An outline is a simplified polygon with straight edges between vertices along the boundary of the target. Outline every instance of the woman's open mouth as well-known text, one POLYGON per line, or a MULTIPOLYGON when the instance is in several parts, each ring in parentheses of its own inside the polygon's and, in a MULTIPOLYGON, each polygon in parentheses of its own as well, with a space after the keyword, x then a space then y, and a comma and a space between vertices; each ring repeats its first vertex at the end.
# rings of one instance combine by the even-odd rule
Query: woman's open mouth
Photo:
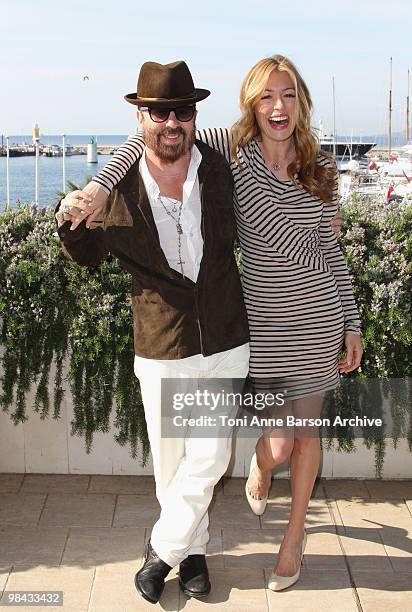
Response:
POLYGON ((280 115, 272 117, 268 119, 271 129, 278 130, 282 130, 287 128, 289 124, 289 117, 286 115, 280 115))

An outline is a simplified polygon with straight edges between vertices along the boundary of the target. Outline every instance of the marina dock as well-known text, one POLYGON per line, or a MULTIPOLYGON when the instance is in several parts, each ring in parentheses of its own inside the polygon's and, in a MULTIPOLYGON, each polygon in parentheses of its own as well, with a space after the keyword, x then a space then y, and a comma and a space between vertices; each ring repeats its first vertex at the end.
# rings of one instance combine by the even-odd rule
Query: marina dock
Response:
MULTIPOLYGON (((35 156, 35 147, 32 145, 17 145, 15 146, 10 146, 9 153, 10 157, 35 156)), ((62 156, 62 148, 57 145, 40 145, 40 155, 51 157, 58 157, 62 156)), ((66 156, 75 155, 87 155, 87 145, 78 145, 74 146, 68 145, 66 148, 66 156)), ((101 155, 112 155, 120 145, 103 145, 101 146, 97 145, 97 152, 101 155)), ((0 147, 0 157, 6 157, 6 147, 0 147)))
MULTIPOLYGON (((35 146, 31 144, 23 144, 15 145, 11 144, 9 152, 10 157, 35 156, 35 146)), ((58 157, 62 156, 62 146, 54 144, 51 145, 40 143, 40 155, 50 157, 58 157)), ((365 157, 372 158, 387 159, 388 155, 387 147, 375 146, 365 153, 365 157)), ((81 145, 72 145, 68 144, 66 147, 66 156, 75 155, 87 155, 87 144, 81 145)), ((97 145, 97 153, 100 155, 113 155, 120 146, 119 144, 107 144, 105 145, 97 145)), ((394 147, 390 150, 392 155, 398 155, 402 154, 402 147, 394 147)), ((0 157, 6 157, 6 146, 0 147, 0 157)), ((343 157, 350 157, 347 151, 343 157)), ((327 146, 321 146, 326 150, 327 146)), ((352 155, 357 158, 356 154, 352 155)))

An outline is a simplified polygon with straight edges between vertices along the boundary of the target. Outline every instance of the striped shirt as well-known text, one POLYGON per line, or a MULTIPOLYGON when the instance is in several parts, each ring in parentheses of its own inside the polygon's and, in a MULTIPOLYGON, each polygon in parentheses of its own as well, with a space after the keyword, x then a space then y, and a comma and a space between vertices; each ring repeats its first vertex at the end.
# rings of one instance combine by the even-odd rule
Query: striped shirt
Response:
MULTIPOLYGON (((286 380, 305 379, 313 382, 302 386, 313 391, 331 388, 338 383, 337 360, 341 349, 344 332, 359 332, 360 322, 347 266, 330 223, 338 208, 338 181, 336 176, 333 200, 327 203, 296 186, 291 180, 283 181, 276 178, 266 165, 256 139, 238 150, 240 165, 236 164, 231 155, 229 129, 207 129, 196 132, 198 138, 222 154, 230 164, 234 178, 235 192, 234 204, 243 264, 243 288, 249 323, 251 342, 250 376, 260 378, 281 377, 286 380)), ((93 180, 109 193, 130 167, 143 153, 144 143, 140 135, 133 135, 119 149, 113 158, 93 180)), ((316 163, 324 166, 332 162, 320 152, 316 163)))

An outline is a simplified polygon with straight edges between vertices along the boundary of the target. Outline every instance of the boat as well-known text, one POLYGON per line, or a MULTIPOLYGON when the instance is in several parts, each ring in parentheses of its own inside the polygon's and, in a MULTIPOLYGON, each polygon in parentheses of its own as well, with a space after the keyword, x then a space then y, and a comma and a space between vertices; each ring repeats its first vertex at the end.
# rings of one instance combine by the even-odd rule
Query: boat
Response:
POLYGON ((350 139, 346 140, 340 140, 334 141, 333 135, 322 134, 319 138, 321 149, 330 153, 333 153, 337 156, 341 157, 358 158, 362 157, 376 145, 376 142, 350 139))
POLYGON ((383 185, 378 174, 373 175, 369 174, 368 175, 360 176, 357 185, 355 185, 353 191, 359 195, 368 196, 378 196, 383 197, 387 191, 387 187, 383 185))
MULTIPOLYGON (((9 148, 9 157, 35 156, 35 146, 16 146, 9 148)), ((0 149, 0 156, 6 157, 7 153, 6 148, 0 149)))
MULTIPOLYGON (((412 203, 412 145, 410 141, 409 116, 409 70, 406 105, 406 144, 399 149, 393 149, 391 140, 392 134, 392 58, 390 58, 390 81, 388 111, 388 147, 384 157, 381 152, 373 157, 369 155, 369 160, 337 160, 339 169, 341 173, 339 191, 342 204, 347 201, 351 193, 355 193, 358 197, 363 198, 366 204, 370 197, 377 198, 386 204, 401 203, 405 204, 412 203)), ((349 143, 338 142, 331 135, 327 140, 328 150, 339 152, 339 145, 345 146, 349 145, 349 153, 353 156, 358 142, 354 142, 352 137, 349 143)), ((320 121, 319 133, 323 135, 323 127, 320 121)), ((369 145, 371 149, 374 143, 361 143, 369 145)), ((334 124, 334 134, 336 132, 334 124)), ((324 140, 324 136, 320 140, 324 140)))
POLYGON ((412 159, 406 158, 399 158, 395 161, 382 163, 381 165, 378 165, 378 170, 382 177, 398 177, 412 179, 412 159))
MULTIPOLYGON (((43 146, 42 153, 43 156, 52 157, 59 157, 63 156, 63 147, 59 145, 55 144, 50 144, 52 145, 47 145, 43 146)), ((66 143, 65 148, 65 153, 66 157, 74 155, 74 150, 72 145, 66 143)))
POLYGON ((364 157, 366 153, 376 146, 376 142, 372 141, 366 141, 347 137, 345 140, 341 139, 335 139, 333 134, 329 135, 325 134, 322 121, 319 121, 319 128, 314 128, 317 133, 321 148, 323 150, 333 154, 337 157, 351 159, 356 158, 358 159, 364 157))
POLYGON ((50 144, 52 145, 44 145, 42 149, 42 155, 48 157, 58 157, 62 156, 62 149, 59 145, 55 144, 50 144))
POLYGON ((354 158, 359 159, 365 156, 372 148, 376 146, 376 142, 372 141, 354 140, 352 136, 343 140, 338 140, 336 134, 336 127, 335 94, 335 81, 333 76, 332 78, 333 96, 333 134, 327 135, 324 131, 322 119, 319 122, 319 128, 314 128, 318 137, 321 149, 329 153, 331 153, 336 157, 344 158, 348 157, 350 161, 354 158))

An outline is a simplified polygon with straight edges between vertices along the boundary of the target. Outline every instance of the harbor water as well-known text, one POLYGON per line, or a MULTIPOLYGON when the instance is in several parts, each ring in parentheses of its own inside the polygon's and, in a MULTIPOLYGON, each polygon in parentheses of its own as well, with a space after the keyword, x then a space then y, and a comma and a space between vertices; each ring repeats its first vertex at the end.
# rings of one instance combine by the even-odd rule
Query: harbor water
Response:
MULTIPOLYGON (((35 199, 35 156, 11 157, 9 161, 10 191, 10 206, 14 207, 17 201, 24 203, 32 203, 35 199)), ((53 207, 59 199, 59 195, 63 190, 63 164, 62 157, 51 157, 39 156, 40 207, 53 207)), ((65 166, 66 174, 66 189, 68 180, 82 187, 87 183, 89 178, 96 174, 111 159, 111 155, 102 155, 98 154, 98 163, 88 164, 86 155, 76 155, 66 156, 65 166)), ((6 157, 0 157, 0 214, 4 209, 7 201, 6 178, 6 157)), ((99 135, 95 138, 99 147, 117 147, 127 139, 127 135, 99 135)), ((66 135, 66 145, 73 146, 85 146, 91 141, 92 135, 66 135)), ((9 147, 33 144, 31 135, 10 136, 9 135, 9 147)), ((41 134, 40 141, 43 145, 62 145, 62 136, 41 134)), ((3 135, 2 144, 5 150, 6 143, 3 135)))
MULTIPOLYGON (((10 204, 13 209, 17 202, 23 203, 32 203, 35 199, 35 156, 24 156, 22 157, 10 157, 9 162, 10 190, 10 204)), ((39 156, 40 207, 54 207, 59 199, 63 188, 63 157, 51 157, 39 156)), ((98 154, 97 163, 87 163, 87 155, 68 155, 65 162, 66 180, 66 191, 68 190, 67 181, 72 182, 81 188, 96 174, 97 174, 112 157, 108 154, 98 154)), ((117 147, 127 139, 127 135, 98 135, 97 140, 98 147, 107 147, 104 152, 112 152, 112 148, 117 147)), ((5 209, 7 200, 6 177, 6 157, 0 157, 0 213, 5 209)), ((91 137, 87 135, 71 135, 66 137, 66 144, 74 147, 79 146, 85 147, 90 141, 91 137)), ((24 136, 9 136, 10 147, 33 143, 30 135, 24 136)), ((40 140, 43 145, 62 145, 62 137, 58 135, 41 135, 40 140)), ((345 171, 348 160, 347 156, 344 160, 337 158, 338 168, 345 171)), ((367 168, 367 159, 359 160, 361 168, 367 168)), ((2 143, 5 147, 5 139, 2 143)))
MULTIPOLYGON (((28 204, 35 201, 35 156, 15 157, 9 159, 10 196, 10 204, 13 209, 17 201, 28 204)), ((62 157, 46 157, 40 156, 39 161, 39 198, 41 207, 50 207, 55 206, 63 189, 62 179, 63 175, 63 162, 62 157)), ((86 155, 74 155, 66 157, 65 165, 66 173, 66 182, 71 181, 80 187, 84 186, 92 176, 96 174, 111 159, 111 155, 98 155, 98 163, 88 164, 86 155)), ((0 157, 0 213, 4 210, 7 201, 6 180, 6 157, 0 157)))
MULTIPOLYGON (((13 209, 17 202, 23 203, 32 203, 35 199, 35 156, 15 157, 9 159, 10 193, 10 204, 13 209)), ((54 207, 57 203, 63 190, 63 162, 62 157, 47 157, 39 156, 40 197, 40 207, 54 207)), ((66 187, 69 180, 81 188, 96 174, 102 169, 112 156, 99 154, 97 163, 87 163, 87 155, 74 155, 66 157, 65 165, 66 173, 66 187)), ((6 157, 0 157, 0 213, 5 209, 7 200, 6 181, 6 157)), ((366 165, 366 161, 359 165, 366 165)))

